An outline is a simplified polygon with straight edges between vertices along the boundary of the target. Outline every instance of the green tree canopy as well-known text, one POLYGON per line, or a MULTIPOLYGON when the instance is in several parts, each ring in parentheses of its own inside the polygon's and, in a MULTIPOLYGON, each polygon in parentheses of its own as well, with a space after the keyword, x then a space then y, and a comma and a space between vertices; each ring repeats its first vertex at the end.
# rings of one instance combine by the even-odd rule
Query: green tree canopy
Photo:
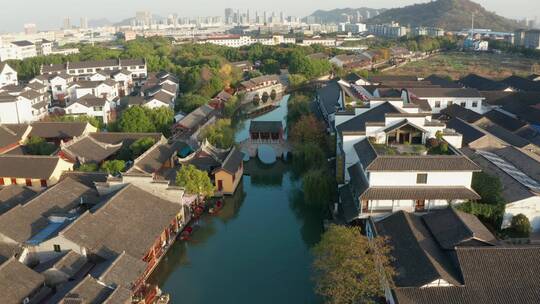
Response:
POLYGON ((29 155, 50 155, 55 152, 57 148, 56 147, 55 145, 47 142, 43 138, 35 136, 33 136, 28 138, 25 144, 25 147, 29 155))
POLYGON ((310 204, 315 206, 319 206, 323 208, 327 207, 335 193, 336 185, 332 174, 323 169, 311 169, 304 174, 302 179, 303 183, 303 189, 305 200, 310 204))
POLYGON ((504 203, 504 199, 502 195, 502 184, 499 178, 488 174, 483 172, 474 172, 472 182, 472 187, 481 197, 480 203, 491 204, 497 204, 504 203))
POLYGON ((326 148, 327 144, 326 139, 326 132, 324 124, 318 120, 315 116, 311 115, 301 116, 297 122, 293 124, 289 134, 291 140, 295 143, 315 143, 322 146, 326 148))
POLYGON ((105 161, 101 166, 101 171, 103 171, 111 175, 117 175, 120 173, 125 170, 126 166, 125 161, 121 160, 108 160, 110 161, 105 161))
POLYGON ((176 105, 176 109, 182 111, 186 113, 190 113, 191 112, 197 108, 209 102, 209 98, 200 95, 188 93, 181 96, 177 100, 176 105))
POLYGON ((287 122, 288 120, 289 125, 293 125, 300 120, 301 117, 309 115, 311 112, 309 102, 310 104, 310 96, 296 93, 290 96, 288 103, 287 122))
POLYGON ((193 165, 189 164, 190 165, 183 165, 181 169, 177 172, 176 179, 176 184, 179 186, 184 188, 186 192, 192 194, 205 197, 209 197, 214 194, 215 188, 210 179, 207 172, 199 170, 193 165))
POLYGON ((316 292, 324 298, 326 303, 337 304, 368 303, 378 303, 376 298, 384 296, 384 291, 381 281, 383 275, 388 285, 392 287, 392 279, 396 273, 391 264, 390 248, 384 239, 376 238, 371 241, 361 234, 360 228, 331 225, 323 235, 321 241, 313 248, 316 292))
POLYGON ((207 127, 203 130, 201 134, 201 138, 205 138, 213 145, 218 148, 225 149, 231 148, 234 144, 234 130, 231 125, 231 119, 218 119, 216 123, 207 127))
POLYGON ((156 132, 156 127, 153 123, 147 112, 147 109, 137 105, 129 108, 124 111, 121 116, 118 125, 121 132, 130 132, 141 133, 156 132))
POLYGON ((512 217, 510 228, 511 232, 517 237, 529 237, 530 234, 532 229, 531 226, 529 219, 523 214, 518 214, 512 217))
POLYGON ((133 158, 136 158, 143 154, 146 151, 156 143, 156 139, 149 137, 144 137, 137 140, 130 145, 129 149, 131 150, 131 154, 133 158))
POLYGON ((99 168, 97 164, 95 163, 84 163, 86 164, 81 164, 78 169, 78 171, 85 172, 95 172, 99 170, 99 168))

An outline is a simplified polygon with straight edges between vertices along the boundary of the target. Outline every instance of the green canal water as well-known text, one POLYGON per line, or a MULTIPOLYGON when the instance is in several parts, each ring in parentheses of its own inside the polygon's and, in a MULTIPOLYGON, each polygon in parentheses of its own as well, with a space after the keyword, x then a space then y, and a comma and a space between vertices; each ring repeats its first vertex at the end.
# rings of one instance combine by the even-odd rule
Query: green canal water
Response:
MULTIPOLYGON (((305 203, 301 189, 301 182, 294 177, 287 163, 280 161, 270 166, 264 165, 257 160, 251 160, 245 164, 247 174, 233 196, 226 198, 224 208, 216 215, 204 215, 195 226, 191 241, 177 241, 169 251, 149 281, 158 284, 164 292, 170 294, 172 304, 284 304, 321 303, 320 299, 314 294, 311 267, 312 257, 310 248, 318 242, 323 231, 323 217, 320 211, 314 210, 305 203)), ((262 120, 284 115, 283 107, 258 119, 262 120)), ((245 136, 249 121, 240 126, 237 136, 237 140, 245 136)), ((281 104, 286 106, 287 95, 281 104)))

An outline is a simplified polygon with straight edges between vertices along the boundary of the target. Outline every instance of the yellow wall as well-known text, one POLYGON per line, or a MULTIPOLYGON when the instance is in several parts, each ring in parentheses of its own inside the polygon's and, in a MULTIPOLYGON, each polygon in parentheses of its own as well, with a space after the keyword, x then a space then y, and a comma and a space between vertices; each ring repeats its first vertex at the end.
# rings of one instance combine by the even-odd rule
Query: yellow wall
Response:
MULTIPOLYGON (((73 164, 62 159, 60 159, 56 167, 47 181, 47 186, 52 186, 58 182, 61 176, 64 171, 73 171, 73 164)), ((31 179, 32 187, 41 188, 41 179, 31 179)), ((16 178, 17 185, 21 185, 26 186, 26 178, 16 178)), ((13 177, 3 177, 4 185, 12 185, 11 178, 13 177)))
POLYGON ((243 173, 243 166, 236 172, 235 177, 233 182, 233 175, 222 169, 218 170, 215 174, 215 178, 216 190, 221 179, 223 187, 222 192, 224 194, 233 194, 235 191, 242 177, 243 173))

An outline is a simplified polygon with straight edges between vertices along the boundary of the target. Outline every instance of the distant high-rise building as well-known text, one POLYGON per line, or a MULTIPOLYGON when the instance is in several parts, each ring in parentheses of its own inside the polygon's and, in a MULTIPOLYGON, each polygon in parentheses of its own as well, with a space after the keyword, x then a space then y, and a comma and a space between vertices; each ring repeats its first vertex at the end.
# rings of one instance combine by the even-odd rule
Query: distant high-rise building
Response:
POLYGON ((139 11, 137 12, 136 13, 136 17, 135 17, 137 25, 144 26, 150 26, 152 22, 152 17, 150 12, 148 11, 139 11))
POLYGON ((283 24, 285 20, 283 11, 281 11, 280 14, 280 21, 279 19, 280 24, 283 24))
POLYGON ((225 11, 225 23, 227 24, 231 24, 233 22, 233 18, 234 12, 232 8, 226 8, 225 11))
POLYGON ((36 24, 32 23, 27 23, 29 24, 24 24, 24 31, 26 35, 30 35, 38 33, 37 32, 37 28, 36 24))
POLYGON ((83 29, 87 29, 89 27, 88 24, 88 18, 86 17, 81 17, 80 20, 80 28, 83 29))
POLYGON ((263 13, 263 22, 261 23, 267 23, 268 19, 267 13, 265 10, 263 13))
POLYGON ((63 24, 63 29, 71 29, 71 22, 70 17, 66 17, 65 19, 64 17, 63 24))

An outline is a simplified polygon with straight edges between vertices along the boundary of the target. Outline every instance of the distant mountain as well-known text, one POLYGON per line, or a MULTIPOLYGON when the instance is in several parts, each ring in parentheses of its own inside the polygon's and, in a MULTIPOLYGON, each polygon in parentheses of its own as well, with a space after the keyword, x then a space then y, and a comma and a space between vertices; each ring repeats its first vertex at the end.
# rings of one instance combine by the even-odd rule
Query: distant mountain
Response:
POLYGON ((492 12, 488 11, 480 5, 469 0, 438 0, 422 4, 416 4, 399 8, 390 9, 377 16, 371 18, 367 21, 372 24, 385 23, 396 21, 403 25, 418 26, 428 26, 439 27, 448 30, 461 30, 465 28, 470 28, 472 12, 475 14, 475 28, 490 29, 496 31, 511 31, 520 27, 517 21, 500 16, 492 12))
MULTIPOLYGON (((132 24, 132 20, 133 22, 135 19, 135 17, 131 17, 133 18, 128 18, 114 24, 114 26, 128 26, 132 24)), ((162 22, 166 20, 167 19, 163 17, 158 15, 152 15, 152 20, 159 22, 162 22)))
POLYGON ((314 17, 317 22, 328 23, 336 23, 348 21, 348 17, 352 18, 351 21, 357 20, 358 13, 360 15, 362 20, 366 20, 375 16, 376 16, 385 11, 385 9, 375 9, 363 7, 361 8, 347 8, 328 10, 329 11, 322 10, 318 10, 313 13, 309 16, 303 19, 305 20, 310 17, 314 17))

